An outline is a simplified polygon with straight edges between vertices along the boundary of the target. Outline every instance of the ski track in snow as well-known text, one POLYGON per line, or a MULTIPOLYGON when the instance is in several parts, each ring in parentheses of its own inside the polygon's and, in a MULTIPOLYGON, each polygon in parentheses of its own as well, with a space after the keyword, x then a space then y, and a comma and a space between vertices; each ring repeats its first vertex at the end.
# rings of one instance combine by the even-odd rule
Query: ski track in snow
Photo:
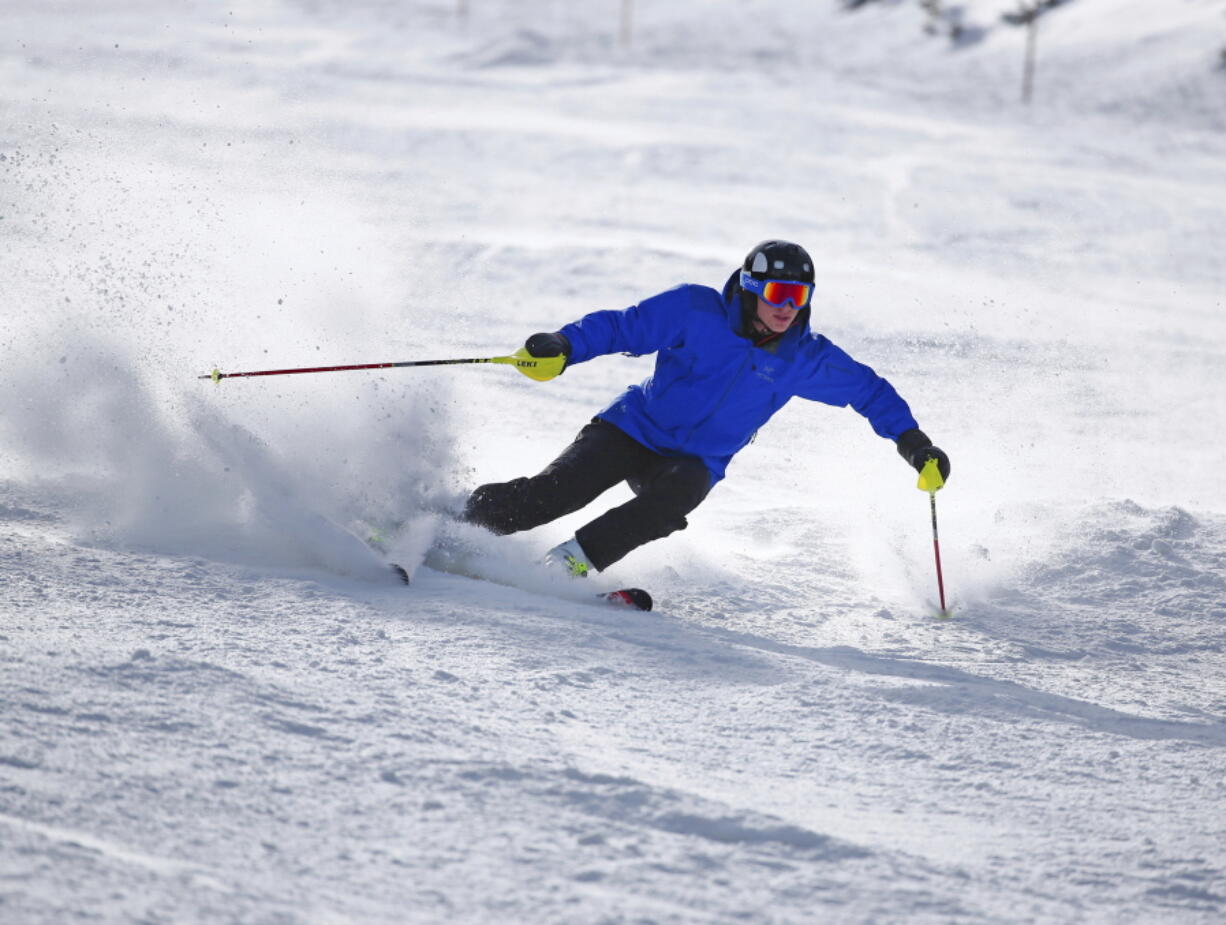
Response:
POLYGON ((718 0, 696 27, 679 8, 641 8, 631 49, 563 4, 473 5, 462 28, 449 4, 270 3, 227 9, 8 4, 0 15, 0 250, 5 265, 0 357, 0 921, 487 922, 1219 922, 1226 914, 1226 477, 1222 473, 1226 163, 1211 24, 1226 8, 1208 0, 1159 15, 1138 0, 1068 4, 1043 19, 1038 106, 1014 105, 1021 32, 1000 25, 996 0, 963 4, 978 37, 955 52, 925 34, 918 4, 872 5, 854 14, 785 2, 767 9, 718 0), (821 329, 895 382, 955 465, 938 505, 954 619, 936 620, 926 503, 895 454, 849 412, 792 403, 742 454, 685 531, 624 560, 591 587, 642 584, 658 600, 650 615, 605 608, 529 575, 530 563, 583 515, 520 537, 472 540, 512 588, 419 568, 412 589, 398 586, 361 539, 375 534, 414 566, 466 488, 536 470, 650 361, 606 357, 544 385, 486 367, 198 383, 206 371, 490 354, 595 308, 615 308, 683 280, 719 285, 750 243, 793 236, 822 256, 821 329), (810 59, 782 66, 798 37, 813 35, 810 59))

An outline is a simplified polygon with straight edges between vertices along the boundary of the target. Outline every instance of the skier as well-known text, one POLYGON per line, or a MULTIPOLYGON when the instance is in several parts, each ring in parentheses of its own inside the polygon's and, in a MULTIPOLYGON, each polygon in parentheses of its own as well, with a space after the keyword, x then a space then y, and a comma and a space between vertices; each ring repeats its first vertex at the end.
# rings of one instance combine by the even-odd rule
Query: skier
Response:
POLYGON ((720 291, 688 283, 651 297, 624 311, 596 311, 554 333, 533 333, 524 346, 534 358, 564 357, 564 369, 608 353, 657 354, 654 373, 640 385, 631 386, 587 424, 563 453, 536 476, 479 486, 467 500, 463 518, 502 535, 534 528, 581 509, 614 485, 626 481, 636 497, 596 518, 547 553, 545 562, 576 577, 603 570, 641 545, 687 527, 686 517, 724 476, 729 461, 769 418, 794 396, 854 409, 868 420, 878 435, 894 440, 902 457, 918 471, 930 457, 936 460, 943 479, 949 477, 949 458, 920 430, 908 406, 887 381, 809 328, 815 273, 809 254, 797 244, 773 239, 756 245, 720 291))

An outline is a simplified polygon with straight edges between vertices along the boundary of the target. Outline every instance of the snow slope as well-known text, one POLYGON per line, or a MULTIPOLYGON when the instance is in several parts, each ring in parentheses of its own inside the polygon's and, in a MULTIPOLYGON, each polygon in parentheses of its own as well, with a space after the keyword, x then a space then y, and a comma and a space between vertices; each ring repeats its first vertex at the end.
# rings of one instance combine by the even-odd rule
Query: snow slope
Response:
MULTIPOLYGON (((1043 17, 1035 104, 1018 104, 1023 31, 1003 24, 995 0, 962 3, 971 40, 929 34, 918 3, 636 3, 631 44, 619 44, 619 4, 512 3, 395 3, 87 4, 8 1, 0 14, 0 921, 330 922, 1220 921, 1226 913, 1226 478, 1223 474, 1226 239, 1225 1, 1075 0, 1043 17), (649 358, 604 357, 540 385, 499 367, 464 367, 202 383, 207 371, 508 353, 529 333, 687 281, 719 285, 750 245, 770 235, 802 240, 822 268, 815 326, 893 381, 953 460, 954 477, 939 497, 943 558, 957 617, 936 621, 927 501, 894 451, 850 411, 793 403, 740 456, 685 531, 633 554, 591 584, 643 584, 658 598, 654 614, 618 613, 546 578, 519 578, 522 590, 419 569, 412 590, 396 586, 356 534, 381 531, 401 559, 417 562, 464 490, 539 469, 616 391, 648 374, 649 358)), ((585 520, 579 515, 515 538, 468 537, 501 573, 519 573, 585 520)))

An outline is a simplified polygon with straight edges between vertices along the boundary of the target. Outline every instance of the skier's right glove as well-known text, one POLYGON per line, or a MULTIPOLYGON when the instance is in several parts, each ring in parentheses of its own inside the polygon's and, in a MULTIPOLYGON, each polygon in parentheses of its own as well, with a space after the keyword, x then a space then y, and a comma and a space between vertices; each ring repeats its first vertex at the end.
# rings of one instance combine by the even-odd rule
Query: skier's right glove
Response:
POLYGON ((928 459, 935 459, 943 481, 947 481, 950 473, 950 462, 946 453, 934 445, 924 432, 917 428, 908 431, 899 436, 896 442, 899 453, 916 471, 921 471, 928 459))
MULTIPOLYGON (((556 332, 550 333, 536 333, 529 337, 525 343, 525 348, 530 355, 537 358, 548 358, 563 356, 569 359, 572 349, 569 339, 563 334, 556 332)), ((562 371, 566 370, 564 364, 562 371)))

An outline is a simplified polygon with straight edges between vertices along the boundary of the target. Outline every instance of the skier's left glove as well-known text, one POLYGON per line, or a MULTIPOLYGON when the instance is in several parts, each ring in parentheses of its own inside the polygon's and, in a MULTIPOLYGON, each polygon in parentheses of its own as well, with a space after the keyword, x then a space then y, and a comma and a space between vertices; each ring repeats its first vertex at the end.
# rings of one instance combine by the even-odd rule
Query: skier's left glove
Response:
POLYGON ((917 428, 907 431, 899 436, 896 441, 899 453, 916 471, 921 471, 928 459, 935 459, 943 481, 947 481, 950 473, 950 462, 947 454, 939 448, 935 446, 925 433, 917 428))
MULTIPOLYGON (((530 355, 537 358, 550 358, 564 355, 568 360, 573 349, 569 340, 564 334, 556 332, 549 333, 536 333, 529 337, 525 343, 525 348, 530 355)), ((565 370, 564 364, 559 374, 565 370)))

